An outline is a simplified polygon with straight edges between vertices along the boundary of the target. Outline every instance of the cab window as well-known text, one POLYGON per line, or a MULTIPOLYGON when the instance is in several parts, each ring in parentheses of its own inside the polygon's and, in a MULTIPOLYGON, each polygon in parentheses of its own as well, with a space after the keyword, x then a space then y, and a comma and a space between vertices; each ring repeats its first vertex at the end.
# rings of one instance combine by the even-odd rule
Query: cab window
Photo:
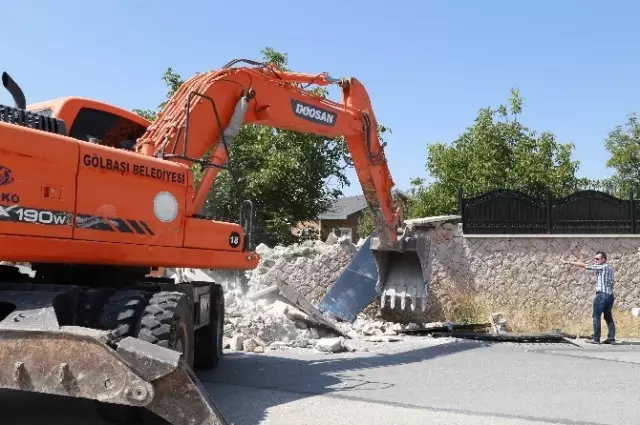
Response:
POLYGON ((70 137, 89 142, 96 143, 106 146, 133 151, 137 139, 143 135, 146 130, 145 127, 126 118, 103 111, 90 108, 82 108, 74 121, 69 133, 70 137))

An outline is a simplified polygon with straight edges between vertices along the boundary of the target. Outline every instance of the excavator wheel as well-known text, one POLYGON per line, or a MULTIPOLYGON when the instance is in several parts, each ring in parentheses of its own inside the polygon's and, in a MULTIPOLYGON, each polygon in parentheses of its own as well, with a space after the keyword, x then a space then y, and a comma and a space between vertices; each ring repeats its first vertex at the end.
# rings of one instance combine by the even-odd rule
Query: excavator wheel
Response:
POLYGON ((209 314, 210 320, 210 324, 197 331, 196 336, 195 361, 194 366, 198 369, 214 369, 222 358, 223 354, 224 316, 225 315, 224 304, 225 303, 223 289, 220 284, 211 284, 211 293, 210 298, 211 302, 209 314))
MULTIPOLYGON (((133 336, 150 343, 181 352, 186 360, 188 365, 192 368, 194 360, 194 343, 193 339, 194 331, 193 318, 186 294, 179 292, 159 292, 147 297, 143 291, 120 291, 111 296, 104 308, 100 323, 106 329, 119 329, 120 337, 133 336)), ((109 422, 122 424, 149 420, 154 422, 158 420, 143 408, 96 402, 96 409, 99 416, 109 422)))
POLYGON ((149 301, 140 322, 140 329, 137 337, 147 342, 178 351, 183 355, 188 366, 192 368, 194 363, 194 328, 193 315, 189 305, 187 296, 181 292, 169 292, 163 291, 154 294, 149 301))
MULTIPOLYGON (((102 313, 99 319, 99 328, 105 330, 118 330, 119 339, 129 336, 136 336, 139 322, 142 314, 148 301, 148 296, 144 291, 130 290, 118 291, 112 294, 102 309, 102 313)), ((127 423, 134 422, 140 419, 138 408, 130 406, 96 401, 95 404, 96 412, 103 420, 114 423, 127 423)))

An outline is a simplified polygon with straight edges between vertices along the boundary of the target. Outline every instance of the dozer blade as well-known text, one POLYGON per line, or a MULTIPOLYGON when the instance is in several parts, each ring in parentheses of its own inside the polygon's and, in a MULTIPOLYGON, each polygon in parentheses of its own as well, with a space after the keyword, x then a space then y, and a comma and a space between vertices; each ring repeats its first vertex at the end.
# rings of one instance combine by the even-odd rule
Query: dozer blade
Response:
POLYGON ((10 389, 91 399, 103 402, 142 407, 147 409, 174 425, 227 425, 226 421, 193 372, 182 360, 180 353, 135 338, 127 337, 120 341, 115 349, 108 345, 110 333, 82 327, 62 327, 57 330, 44 330, 7 326, 6 322, 0 328, 0 387, 10 389))
POLYGON ((431 271, 429 258, 431 245, 429 237, 424 233, 405 230, 399 250, 390 250, 382 248, 374 232, 365 242, 319 304, 319 308, 345 321, 353 322, 358 314, 379 296, 381 301, 381 308, 388 306, 392 309, 408 310, 415 311, 416 307, 422 311, 426 311, 427 299, 427 289, 431 271))

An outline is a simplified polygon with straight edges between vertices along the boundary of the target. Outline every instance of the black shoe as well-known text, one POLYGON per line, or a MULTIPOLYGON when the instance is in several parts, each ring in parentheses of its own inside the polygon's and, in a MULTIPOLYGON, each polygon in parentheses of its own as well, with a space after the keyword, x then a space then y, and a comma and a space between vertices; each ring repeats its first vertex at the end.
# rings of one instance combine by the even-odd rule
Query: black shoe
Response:
POLYGON ((601 342, 592 339, 588 339, 584 341, 586 342, 586 343, 599 345, 600 343, 601 342))
POLYGON ((612 345, 616 343, 615 340, 616 339, 607 339, 603 341, 602 344, 610 344, 612 345))

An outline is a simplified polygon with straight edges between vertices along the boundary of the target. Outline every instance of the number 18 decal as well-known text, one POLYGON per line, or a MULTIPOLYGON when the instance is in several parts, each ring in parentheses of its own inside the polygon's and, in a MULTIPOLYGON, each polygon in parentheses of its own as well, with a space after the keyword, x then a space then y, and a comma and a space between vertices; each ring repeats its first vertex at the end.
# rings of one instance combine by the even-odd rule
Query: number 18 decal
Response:
POLYGON ((236 248, 240 245, 240 234, 237 232, 232 232, 229 237, 229 243, 231 247, 236 248))

